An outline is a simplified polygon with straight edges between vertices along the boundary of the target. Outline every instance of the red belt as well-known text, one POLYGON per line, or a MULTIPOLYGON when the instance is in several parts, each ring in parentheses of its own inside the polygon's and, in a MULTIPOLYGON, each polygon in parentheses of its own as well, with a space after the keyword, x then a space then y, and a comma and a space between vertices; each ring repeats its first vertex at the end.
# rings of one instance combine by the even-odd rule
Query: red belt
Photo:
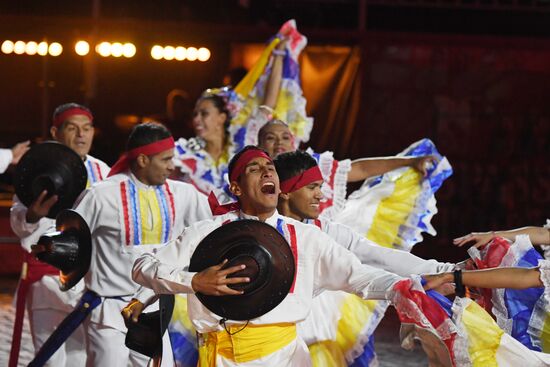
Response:
POLYGON ((45 275, 59 275, 59 270, 51 265, 41 262, 29 253, 26 253, 22 268, 19 286, 17 291, 16 306, 16 311, 9 362, 9 367, 17 367, 21 341, 22 328, 23 324, 25 307, 27 294, 29 289, 32 284, 40 280, 45 275))

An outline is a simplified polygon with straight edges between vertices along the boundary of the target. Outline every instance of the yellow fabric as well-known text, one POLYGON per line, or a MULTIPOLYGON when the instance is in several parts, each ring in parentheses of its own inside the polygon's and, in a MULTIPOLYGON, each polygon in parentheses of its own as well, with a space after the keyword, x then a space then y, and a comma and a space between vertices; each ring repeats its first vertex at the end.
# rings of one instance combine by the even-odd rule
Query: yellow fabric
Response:
POLYGON ((382 200, 378 206, 369 230, 366 235, 369 240, 373 241, 382 246, 391 247, 402 245, 398 236, 399 226, 404 222, 414 207, 417 198, 422 189, 419 183, 422 178, 420 173, 412 168, 408 168, 396 181, 393 193, 388 197, 382 200))
POLYGON ((312 362, 312 366, 317 367, 347 367, 347 365, 344 354, 341 348, 336 341, 328 340, 318 342, 314 343, 308 346, 312 362))
POLYGON ((540 338, 542 345, 542 351, 545 353, 550 353, 550 313, 546 313, 546 317, 543 326, 540 338))
POLYGON ((270 58, 272 52, 275 47, 282 41, 278 38, 274 38, 270 43, 264 50, 261 55, 259 59, 254 66, 239 83, 235 88, 234 91, 241 96, 245 98, 247 97, 254 87, 257 81, 262 74, 270 58))
POLYGON ((174 307, 171 322, 176 322, 182 325, 185 329, 191 331, 189 332, 196 333, 189 318, 187 306, 187 298, 185 295, 177 294, 174 300, 174 307))
POLYGON ((476 302, 470 302, 468 306, 464 309, 462 316, 462 321, 468 335, 468 350, 473 367, 486 367, 499 366, 496 358, 496 354, 500 344, 501 338, 504 333, 498 326, 488 313, 483 310, 476 302))
POLYGON ((243 330, 243 325, 228 326, 229 333, 225 330, 203 334, 205 344, 199 347, 199 367, 214 367, 216 364, 216 357, 219 353, 223 358, 239 363, 243 363, 255 360, 269 355, 284 347, 296 339, 296 324, 285 323, 281 324, 261 325, 247 325, 243 330))
POLYGON ((140 209, 139 207, 142 235, 142 244, 157 244, 162 242, 162 220, 161 211, 156 193, 154 190, 143 190, 139 189, 139 201, 140 209))
POLYGON ((379 301, 369 300, 364 300, 355 295, 349 295, 344 302, 342 306, 340 319, 338 323, 337 336, 337 342, 341 349, 346 352, 354 348, 365 327, 370 323, 377 305, 379 301))

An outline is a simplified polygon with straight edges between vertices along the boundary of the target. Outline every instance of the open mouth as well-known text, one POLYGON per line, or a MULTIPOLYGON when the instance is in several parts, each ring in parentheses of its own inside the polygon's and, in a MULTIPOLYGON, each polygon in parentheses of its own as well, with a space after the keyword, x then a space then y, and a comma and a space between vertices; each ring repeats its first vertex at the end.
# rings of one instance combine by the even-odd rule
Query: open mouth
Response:
POLYGON ((275 184, 272 182, 264 182, 266 183, 262 184, 261 191, 262 193, 267 194, 275 194, 275 184))

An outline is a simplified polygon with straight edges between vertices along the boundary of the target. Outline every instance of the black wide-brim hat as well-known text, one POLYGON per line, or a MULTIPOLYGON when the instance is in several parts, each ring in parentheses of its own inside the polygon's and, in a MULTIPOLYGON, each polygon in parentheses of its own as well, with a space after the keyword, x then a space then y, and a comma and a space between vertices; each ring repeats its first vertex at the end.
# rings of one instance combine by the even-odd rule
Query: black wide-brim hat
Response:
POLYGON ((160 295, 159 300, 159 310, 154 312, 140 314, 137 322, 125 321, 128 330, 125 339, 125 345, 130 349, 150 357, 154 358, 162 354, 162 338, 172 317, 174 305, 174 295, 160 295))
POLYGON ((249 320, 263 315, 272 310, 283 301, 291 288, 295 272, 295 263, 291 248, 283 236, 272 226, 256 220, 238 220, 221 226, 212 232, 199 243, 191 258, 189 271, 198 272, 220 263, 225 259, 229 260, 223 268, 244 264, 246 268, 231 275, 228 277, 249 277, 251 282, 229 285, 231 288, 244 291, 243 295, 213 296, 196 293, 197 297, 204 306, 212 312, 226 319, 235 320, 249 320))
POLYGON ((53 219, 61 210, 71 208, 82 191, 86 188, 87 180, 87 172, 81 157, 70 148, 58 142, 49 141, 34 146, 27 152, 23 156, 17 165, 14 177, 14 183, 16 194, 23 204, 28 207, 36 200, 42 191, 47 190, 48 196, 57 195, 58 199, 46 216, 53 219))
POLYGON ((91 234, 88 226, 83 218, 74 210, 67 209, 60 212, 56 219, 56 232, 44 234, 38 241, 38 245, 45 245, 46 251, 38 253, 36 256, 39 260, 60 269, 60 290, 66 291, 74 286, 82 279, 89 269, 91 260, 91 234))

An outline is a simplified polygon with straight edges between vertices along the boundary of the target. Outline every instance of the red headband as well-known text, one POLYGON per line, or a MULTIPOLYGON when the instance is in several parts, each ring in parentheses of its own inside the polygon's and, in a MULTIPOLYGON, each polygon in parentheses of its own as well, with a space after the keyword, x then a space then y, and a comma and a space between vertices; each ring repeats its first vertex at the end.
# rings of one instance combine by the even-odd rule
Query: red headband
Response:
POLYGON ((57 128, 58 128, 70 117, 76 115, 83 115, 87 116, 90 120, 91 121, 93 121, 93 117, 91 113, 88 111, 79 107, 74 107, 66 110, 54 117, 53 122, 53 126, 57 128))
POLYGON ((147 155, 147 156, 156 154, 170 149, 174 149, 175 146, 173 137, 171 136, 165 139, 161 140, 142 146, 133 149, 123 154, 110 170, 108 177, 124 171, 128 169, 130 162, 136 158, 141 154, 147 155))
POLYGON ((238 159, 231 173, 229 178, 230 182, 235 181, 239 178, 239 176, 243 173, 245 169, 247 164, 253 159, 258 157, 262 157, 268 159, 271 163, 272 160, 266 153, 261 150, 257 149, 250 149, 243 153, 238 159))
POLYGON ((304 171, 300 174, 296 176, 290 178, 280 183, 281 193, 290 193, 296 191, 305 186, 311 183, 319 180, 323 180, 321 172, 317 165, 304 171))

